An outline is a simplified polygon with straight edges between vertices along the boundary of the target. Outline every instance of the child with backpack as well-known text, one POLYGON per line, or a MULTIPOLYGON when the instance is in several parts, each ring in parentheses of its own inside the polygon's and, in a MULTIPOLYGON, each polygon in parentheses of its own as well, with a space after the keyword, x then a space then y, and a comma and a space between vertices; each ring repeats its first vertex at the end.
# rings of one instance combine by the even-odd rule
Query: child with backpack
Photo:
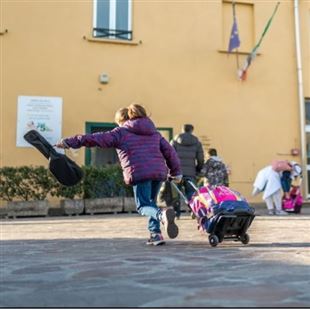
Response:
POLYGON ((162 211, 156 204, 156 199, 160 188, 161 182, 167 180, 168 174, 177 182, 180 182, 182 178, 179 159, 173 147, 160 135, 151 119, 147 115, 144 107, 137 104, 132 104, 127 108, 123 108, 117 111, 115 117, 115 122, 120 126, 108 132, 99 132, 91 134, 78 135, 60 140, 55 146, 62 148, 72 148, 76 149, 83 146, 87 147, 116 148, 122 169, 125 183, 133 187, 134 196, 138 213, 141 215, 149 217, 148 228, 150 233, 150 237, 146 244, 153 245, 161 245, 165 243, 161 232, 160 225, 162 223, 169 238, 176 238, 178 234, 178 228, 174 221, 175 215, 173 208, 168 208, 162 211))
POLYGON ((202 170, 201 171, 204 176, 207 180, 208 184, 212 186, 216 186, 223 185, 227 187, 229 186, 227 167, 226 166, 221 159, 217 154, 217 150, 214 148, 212 148, 208 150, 209 158, 205 163, 202 170))

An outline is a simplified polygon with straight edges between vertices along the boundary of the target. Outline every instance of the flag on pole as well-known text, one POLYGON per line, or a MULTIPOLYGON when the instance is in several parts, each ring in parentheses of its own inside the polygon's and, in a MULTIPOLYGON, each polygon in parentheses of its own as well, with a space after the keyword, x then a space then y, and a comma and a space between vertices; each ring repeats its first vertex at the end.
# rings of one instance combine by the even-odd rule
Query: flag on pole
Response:
POLYGON ((237 23, 235 9, 235 4, 234 0, 232 4, 233 6, 233 25, 231 31, 230 39, 229 43, 228 52, 231 53, 233 49, 235 49, 239 47, 240 45, 240 41, 239 36, 237 23))
POLYGON ((272 15, 268 21, 260 38, 258 42, 247 57, 243 67, 238 73, 239 77, 242 81, 246 80, 247 75, 247 71, 252 62, 255 58, 256 57, 257 51, 264 37, 270 26, 274 16, 275 15, 277 10, 280 3, 281 2, 278 2, 274 10, 272 15))

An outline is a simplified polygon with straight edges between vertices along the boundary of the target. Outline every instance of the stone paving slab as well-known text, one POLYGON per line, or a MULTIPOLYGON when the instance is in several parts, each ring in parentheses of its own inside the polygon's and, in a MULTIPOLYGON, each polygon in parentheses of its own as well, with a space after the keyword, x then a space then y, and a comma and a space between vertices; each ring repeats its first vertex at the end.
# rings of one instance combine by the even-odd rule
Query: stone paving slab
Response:
POLYGON ((146 233, 146 218, 136 215, 107 215, 98 216, 38 218, 10 220, 1 220, 0 225, 0 256, 1 260, 0 285, 0 307, 157 307, 310 307, 310 215, 272 216, 257 216, 249 230, 251 240, 249 245, 243 245, 239 242, 227 241, 214 248, 209 245, 206 235, 197 231, 195 221, 184 215, 178 223, 181 232, 177 239, 167 241, 166 246, 154 247, 145 245, 146 233))

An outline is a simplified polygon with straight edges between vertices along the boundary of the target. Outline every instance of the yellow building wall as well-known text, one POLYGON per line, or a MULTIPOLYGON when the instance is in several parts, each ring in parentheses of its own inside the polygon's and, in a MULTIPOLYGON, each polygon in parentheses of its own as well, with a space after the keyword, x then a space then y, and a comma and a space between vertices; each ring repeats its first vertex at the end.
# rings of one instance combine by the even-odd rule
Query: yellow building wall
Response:
MULTIPOLYGON (((0 41, 1 47, 1 149, 0 156, 1 166, 34 165, 47 165, 46 160, 33 148, 16 148, 17 96, 54 96, 63 98, 63 137, 85 132, 85 122, 113 122, 115 110, 134 101, 144 105, 158 127, 172 127, 176 135, 184 123, 192 123, 195 128, 195 134, 212 147, 217 148, 220 155, 231 168, 231 186, 241 192, 252 201, 252 184, 258 170, 270 163, 273 158, 301 160, 288 154, 293 147, 300 148, 299 110, 297 87, 293 1, 282 1, 273 22, 262 43, 257 57, 249 68, 247 81, 241 82, 237 79, 236 56, 222 52, 229 46, 224 40, 227 24, 230 32, 232 20, 223 20, 225 3, 219 0, 183 1, 133 1, 133 35, 135 44, 115 44, 86 40, 91 37, 93 1, 1 1, 0 41), (99 83, 98 78, 100 73, 107 73, 111 81, 105 85, 99 83)), ((310 97, 309 76, 309 43, 310 1, 300 1, 304 72, 305 97, 310 97)), ((257 42, 277 2, 278 1, 239 1, 253 5, 253 42, 257 42)), ((80 165, 84 163, 85 150, 80 150, 76 159, 80 165)), ((240 65, 244 63, 246 55, 242 53, 239 57, 240 65)), ((240 51, 250 52, 249 47, 242 51, 242 42, 240 51)))

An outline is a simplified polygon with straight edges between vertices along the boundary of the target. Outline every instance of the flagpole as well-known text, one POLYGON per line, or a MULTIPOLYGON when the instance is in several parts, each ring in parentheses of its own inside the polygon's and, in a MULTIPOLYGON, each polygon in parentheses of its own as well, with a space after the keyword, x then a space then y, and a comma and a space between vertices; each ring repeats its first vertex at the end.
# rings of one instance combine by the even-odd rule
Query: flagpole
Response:
POLYGON ((240 67, 239 62, 239 52, 237 47, 236 52, 236 57, 237 71, 238 71, 240 67))
MULTIPOLYGON (((232 1, 233 17, 235 23, 236 20, 236 13, 235 4, 236 6, 235 0, 232 1)), ((236 49, 236 57, 237 73, 239 70, 239 55, 238 46, 236 49)))

